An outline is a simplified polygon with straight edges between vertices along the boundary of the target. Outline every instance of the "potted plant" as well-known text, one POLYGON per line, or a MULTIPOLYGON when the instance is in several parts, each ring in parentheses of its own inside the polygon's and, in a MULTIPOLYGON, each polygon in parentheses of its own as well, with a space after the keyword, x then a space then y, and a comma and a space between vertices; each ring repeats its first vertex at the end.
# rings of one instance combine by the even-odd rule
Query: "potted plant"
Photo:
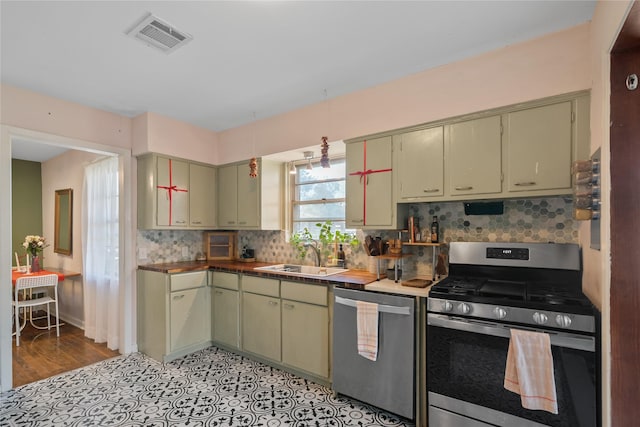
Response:
POLYGON ((303 260, 307 254, 310 247, 316 255, 316 265, 322 265, 322 260, 327 260, 338 244, 350 244, 353 248, 357 248, 359 244, 355 234, 342 232, 339 230, 333 230, 331 221, 327 221, 315 224, 319 229, 317 240, 307 227, 291 235, 290 242, 297 252, 297 257, 303 260))

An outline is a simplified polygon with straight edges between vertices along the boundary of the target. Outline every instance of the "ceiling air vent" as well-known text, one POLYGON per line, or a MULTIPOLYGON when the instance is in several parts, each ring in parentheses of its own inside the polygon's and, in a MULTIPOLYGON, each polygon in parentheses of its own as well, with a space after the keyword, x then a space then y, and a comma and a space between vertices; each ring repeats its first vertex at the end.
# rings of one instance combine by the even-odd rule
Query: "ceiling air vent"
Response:
POLYGON ((142 20, 126 33, 129 36, 137 39, 148 45, 156 48, 167 54, 171 53, 192 40, 192 36, 184 32, 179 31, 166 22, 149 13, 142 20))

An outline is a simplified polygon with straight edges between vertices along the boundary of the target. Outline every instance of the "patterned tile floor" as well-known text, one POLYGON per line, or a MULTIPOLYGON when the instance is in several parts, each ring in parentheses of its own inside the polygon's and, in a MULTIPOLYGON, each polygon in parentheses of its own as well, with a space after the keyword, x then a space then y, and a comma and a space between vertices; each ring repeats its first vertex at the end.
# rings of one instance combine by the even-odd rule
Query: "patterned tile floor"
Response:
POLYGON ((342 396, 334 398, 327 388, 271 367, 214 347, 209 348, 166 364, 159 363, 139 353, 118 357, 40 381, 0 394, 0 426, 264 426, 268 427, 289 426, 414 426, 411 422, 342 396))

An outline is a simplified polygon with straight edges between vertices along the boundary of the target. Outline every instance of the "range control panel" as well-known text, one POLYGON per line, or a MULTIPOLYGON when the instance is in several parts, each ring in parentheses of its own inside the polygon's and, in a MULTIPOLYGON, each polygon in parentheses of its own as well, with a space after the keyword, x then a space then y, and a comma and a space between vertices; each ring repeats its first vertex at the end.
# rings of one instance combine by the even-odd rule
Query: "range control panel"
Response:
POLYGON ((507 248, 487 247, 486 250, 486 259, 502 259, 525 260, 529 260, 529 248, 507 248))

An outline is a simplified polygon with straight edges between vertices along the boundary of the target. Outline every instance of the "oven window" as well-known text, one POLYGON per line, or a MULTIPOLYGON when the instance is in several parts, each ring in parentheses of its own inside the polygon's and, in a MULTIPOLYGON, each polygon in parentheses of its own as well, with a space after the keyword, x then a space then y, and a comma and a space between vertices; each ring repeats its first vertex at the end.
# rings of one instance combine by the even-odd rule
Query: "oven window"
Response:
POLYGON ((520 396, 505 389, 503 383, 509 339, 433 326, 428 326, 427 350, 428 358, 427 384, 429 391, 551 426, 563 426, 592 427, 597 425, 596 404, 596 390, 595 353, 554 346, 552 348, 558 405, 558 415, 542 411, 527 410, 521 406, 520 396))

